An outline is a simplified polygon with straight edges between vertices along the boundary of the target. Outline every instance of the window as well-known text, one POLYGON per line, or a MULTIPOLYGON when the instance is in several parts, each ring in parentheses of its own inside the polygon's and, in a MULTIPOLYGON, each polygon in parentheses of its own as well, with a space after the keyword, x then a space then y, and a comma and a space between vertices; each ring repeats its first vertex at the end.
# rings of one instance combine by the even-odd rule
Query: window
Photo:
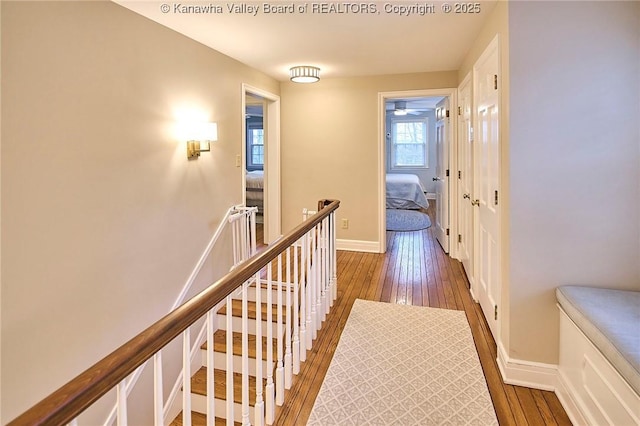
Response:
POLYGON ((264 138, 263 129, 250 129, 250 145, 250 152, 251 164, 255 166, 264 165, 264 138))
POLYGON ((404 119, 392 119, 391 146, 391 163, 392 169, 415 168, 428 168, 428 162, 427 127, 428 123, 427 118, 415 119, 406 118, 404 119))
POLYGON ((264 166, 264 130, 262 117, 251 117, 247 119, 246 128, 246 158, 247 170, 251 171, 254 170, 263 170, 264 166))

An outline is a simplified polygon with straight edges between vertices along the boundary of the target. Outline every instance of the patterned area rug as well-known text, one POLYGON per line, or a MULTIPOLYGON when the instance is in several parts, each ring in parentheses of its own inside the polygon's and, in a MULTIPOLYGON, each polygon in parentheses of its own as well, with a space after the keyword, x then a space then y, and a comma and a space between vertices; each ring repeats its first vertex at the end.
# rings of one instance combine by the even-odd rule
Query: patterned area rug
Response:
POLYGON ((467 320, 464 311, 459 311, 356 300, 352 309, 310 416, 308 425, 498 425, 495 413, 467 320))
POLYGON ((388 209, 386 211, 386 227, 388 231, 416 231, 428 228, 431 224, 429 216, 426 214, 416 210, 388 209))

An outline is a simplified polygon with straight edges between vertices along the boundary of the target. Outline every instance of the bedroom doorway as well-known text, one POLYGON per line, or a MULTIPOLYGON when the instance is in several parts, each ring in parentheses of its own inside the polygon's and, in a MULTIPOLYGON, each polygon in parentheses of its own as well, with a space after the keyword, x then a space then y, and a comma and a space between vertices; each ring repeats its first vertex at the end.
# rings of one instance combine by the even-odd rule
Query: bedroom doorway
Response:
MULTIPOLYGON (((448 119, 447 113, 455 102, 455 89, 438 89, 379 93, 379 215, 379 231, 378 242, 381 252, 386 252, 387 209, 403 209, 424 212, 429 203, 436 203, 436 217, 430 217, 433 227, 448 223, 451 210, 449 203, 451 187, 442 183, 448 183, 448 173, 452 151, 449 147, 452 138, 452 126, 448 124, 440 129, 442 139, 438 145, 438 124, 442 125, 442 119, 448 119), (437 204, 435 194, 439 194, 437 204)), ((443 226, 443 235, 448 237, 447 226, 443 226)), ((448 247, 443 246, 447 252, 448 247)))
POLYGON ((241 164, 243 169, 242 189, 245 205, 258 207, 258 222, 262 221, 262 240, 263 244, 269 244, 281 236, 280 183, 280 101, 279 97, 268 92, 243 84, 242 91, 242 115, 243 119, 241 164))

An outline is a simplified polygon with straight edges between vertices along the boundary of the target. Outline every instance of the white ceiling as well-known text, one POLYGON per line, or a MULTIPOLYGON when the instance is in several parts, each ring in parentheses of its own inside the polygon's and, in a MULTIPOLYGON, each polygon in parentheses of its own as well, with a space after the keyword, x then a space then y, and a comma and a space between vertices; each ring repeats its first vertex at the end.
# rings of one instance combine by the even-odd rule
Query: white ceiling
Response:
POLYGON ((353 4, 359 5, 374 3, 379 14, 354 13, 332 14, 310 13, 314 3, 298 0, 294 2, 278 0, 238 3, 262 7, 263 3, 300 6, 307 4, 308 12, 289 14, 265 14, 262 9, 254 16, 248 13, 230 13, 226 7, 235 3, 217 0, 177 2, 137 0, 113 0, 117 3, 282 81, 288 80, 288 69, 295 65, 313 65, 321 68, 321 77, 341 77, 455 70, 459 68, 471 44, 497 1, 481 1, 481 14, 442 13, 443 2, 433 2, 434 14, 403 16, 385 12, 384 5, 407 6, 427 3, 397 1, 360 3, 356 2, 333 3, 338 5, 353 4), (222 6, 223 14, 177 13, 176 5, 222 6), (162 13, 161 5, 169 5, 169 13, 162 13))

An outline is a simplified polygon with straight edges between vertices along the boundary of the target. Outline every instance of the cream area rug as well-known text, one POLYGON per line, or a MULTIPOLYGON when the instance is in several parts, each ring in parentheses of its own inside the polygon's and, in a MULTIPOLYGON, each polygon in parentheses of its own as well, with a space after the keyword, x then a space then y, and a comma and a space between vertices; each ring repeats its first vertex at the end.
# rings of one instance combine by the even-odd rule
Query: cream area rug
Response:
POLYGON ((353 306, 309 418, 308 425, 498 425, 495 413, 465 313, 459 311, 366 301, 357 299, 353 306))

